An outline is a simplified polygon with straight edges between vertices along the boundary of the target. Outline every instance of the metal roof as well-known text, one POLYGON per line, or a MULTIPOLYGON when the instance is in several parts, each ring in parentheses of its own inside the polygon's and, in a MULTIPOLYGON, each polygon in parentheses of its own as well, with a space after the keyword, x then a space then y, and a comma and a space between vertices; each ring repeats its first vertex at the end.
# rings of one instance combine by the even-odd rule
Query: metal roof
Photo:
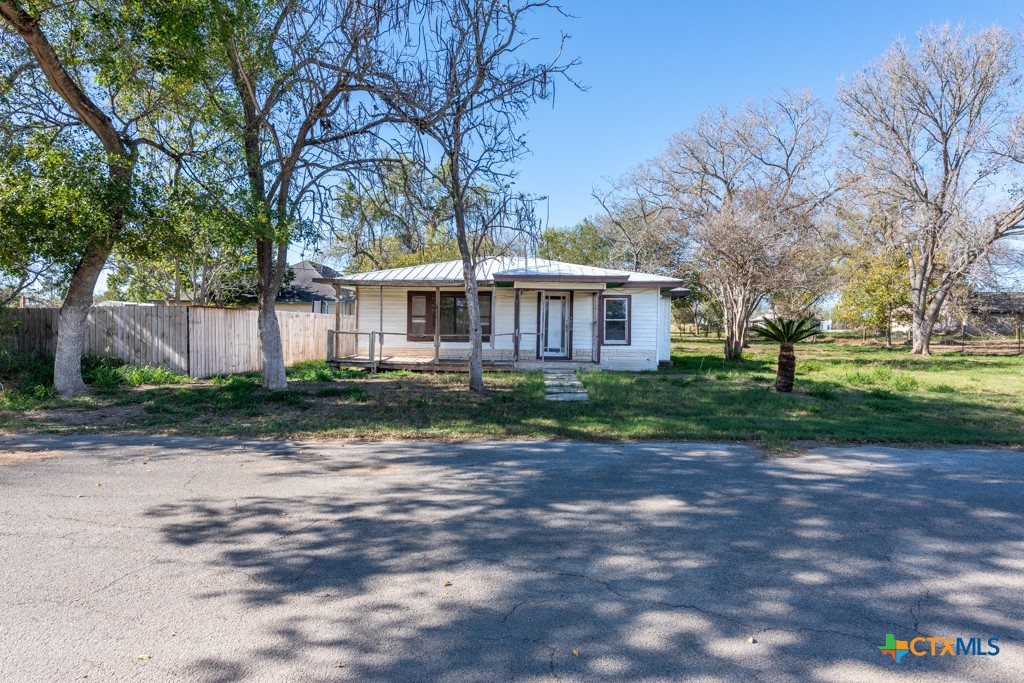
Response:
MULTIPOLYGON (((565 281, 618 283, 624 285, 645 285, 671 287, 681 284, 681 280, 664 276, 588 266, 530 257, 496 257, 482 260, 476 267, 476 278, 479 283, 526 281, 565 281)), ((341 284, 387 286, 418 284, 434 284, 463 283, 463 265, 460 260, 450 261, 344 275, 337 278, 315 280, 322 282, 336 282, 341 284)))

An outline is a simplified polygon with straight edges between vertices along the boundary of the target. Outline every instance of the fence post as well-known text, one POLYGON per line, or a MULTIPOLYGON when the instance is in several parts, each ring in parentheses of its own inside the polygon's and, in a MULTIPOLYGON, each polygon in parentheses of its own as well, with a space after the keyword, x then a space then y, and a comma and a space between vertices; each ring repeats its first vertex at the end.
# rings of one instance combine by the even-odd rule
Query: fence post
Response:
POLYGON ((190 313, 191 307, 185 307, 185 374, 191 377, 191 318, 190 313))

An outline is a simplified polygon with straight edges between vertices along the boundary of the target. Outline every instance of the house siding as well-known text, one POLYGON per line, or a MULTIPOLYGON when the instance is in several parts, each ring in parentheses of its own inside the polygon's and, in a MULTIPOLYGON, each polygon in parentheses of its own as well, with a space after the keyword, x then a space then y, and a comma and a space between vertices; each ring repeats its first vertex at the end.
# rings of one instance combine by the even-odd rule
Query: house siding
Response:
POLYGON ((671 336, 672 314, 672 303, 670 298, 662 297, 659 304, 661 311, 659 317, 660 331, 659 329, 658 346, 659 351, 658 356, 659 361, 671 361, 671 336))
POLYGON ((601 359, 600 366, 607 369, 637 371, 658 369, 658 345, 660 290, 656 288, 648 289, 628 289, 605 291, 606 296, 631 295, 630 314, 630 345, 603 345, 601 349, 601 359))
MULTIPOLYGON (((408 291, 433 292, 431 287, 390 287, 358 286, 356 290, 358 299, 357 313, 358 344, 356 354, 368 354, 368 331, 384 331, 382 351, 385 356, 434 357, 434 341, 408 341, 407 336, 408 312, 408 291), (383 290, 383 317, 380 305, 383 290)), ((630 346, 606 345, 600 349, 600 367, 615 370, 648 370, 657 368, 658 356, 659 309, 661 298, 659 289, 630 289, 606 291, 609 296, 620 293, 632 296, 630 346)), ((494 292, 495 308, 492 324, 493 342, 484 342, 484 360, 511 361, 514 356, 514 315, 516 290, 508 287, 482 287, 481 292, 494 292)), ((593 360, 595 325, 595 291, 588 287, 573 292, 572 360, 585 362, 593 360)), ((526 366, 537 360, 538 289, 521 289, 520 294, 520 360, 526 366)), ((439 354, 442 359, 465 359, 470 343, 441 341, 439 354)), ((462 292, 462 288, 442 287, 441 292, 462 292)), ((562 289, 550 288, 550 292, 567 292, 566 283, 561 283, 562 289)))

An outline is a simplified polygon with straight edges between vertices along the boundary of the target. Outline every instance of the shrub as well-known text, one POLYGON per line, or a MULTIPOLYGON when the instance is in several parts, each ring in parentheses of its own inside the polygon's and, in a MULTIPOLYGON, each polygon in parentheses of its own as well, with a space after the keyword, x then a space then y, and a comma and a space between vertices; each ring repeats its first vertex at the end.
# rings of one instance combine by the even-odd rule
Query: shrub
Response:
POLYGON ((165 385, 184 383, 190 381, 189 377, 176 374, 163 368, 151 366, 133 366, 127 365, 120 359, 95 356, 84 356, 82 364, 83 370, 83 378, 87 384, 103 389, 109 389, 121 386, 165 385))
POLYGON ((285 371, 289 380, 324 382, 329 382, 341 379, 353 379, 366 377, 367 373, 359 369, 334 369, 328 366, 325 361, 303 361, 292 366, 285 371))
POLYGON ((909 392, 917 390, 920 386, 920 381, 916 378, 910 375, 903 373, 897 373, 892 376, 892 378, 889 385, 896 391, 903 392, 909 392))
POLYGON ((867 386, 873 383, 874 381, 873 377, 867 373, 860 371, 847 372, 843 380, 848 384, 854 386, 867 386))

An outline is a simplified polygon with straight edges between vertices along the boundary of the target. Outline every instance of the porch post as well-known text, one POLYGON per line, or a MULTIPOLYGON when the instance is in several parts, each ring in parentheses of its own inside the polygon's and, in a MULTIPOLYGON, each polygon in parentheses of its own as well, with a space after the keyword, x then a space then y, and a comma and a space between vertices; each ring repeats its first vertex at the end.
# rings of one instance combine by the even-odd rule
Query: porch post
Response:
POLYGON ((575 290, 570 290, 568 298, 569 312, 568 319, 567 342, 567 355, 570 362, 573 358, 573 338, 574 316, 574 296, 575 290))
POLYGON ((340 331, 341 309, 340 310, 341 297, 340 293, 341 285, 337 283, 334 284, 335 294, 335 331, 340 331))
POLYGON ((496 323, 497 319, 496 314, 496 285, 492 284, 491 293, 491 305, 490 318, 491 324, 490 337, 491 359, 492 364, 495 360, 495 350, 496 328, 496 323))
POLYGON ((513 361, 519 361, 520 339, 520 306, 522 289, 515 289, 514 304, 514 320, 513 343, 513 361))
POLYGON ((439 364, 440 334, 440 286, 435 287, 434 310, 434 333, 433 337, 434 345, 434 363, 435 365, 439 364))
POLYGON ((537 329, 537 355, 542 364, 545 359, 543 345, 544 339, 543 340, 542 328, 546 333, 546 320, 544 320, 544 308, 545 290, 541 289, 538 294, 537 329))
POLYGON ((329 345, 329 355, 340 356, 340 353, 337 352, 341 318, 341 313, 340 302, 341 297, 340 293, 341 285, 337 283, 334 284, 335 296, 335 330, 333 335, 332 344, 329 345))

